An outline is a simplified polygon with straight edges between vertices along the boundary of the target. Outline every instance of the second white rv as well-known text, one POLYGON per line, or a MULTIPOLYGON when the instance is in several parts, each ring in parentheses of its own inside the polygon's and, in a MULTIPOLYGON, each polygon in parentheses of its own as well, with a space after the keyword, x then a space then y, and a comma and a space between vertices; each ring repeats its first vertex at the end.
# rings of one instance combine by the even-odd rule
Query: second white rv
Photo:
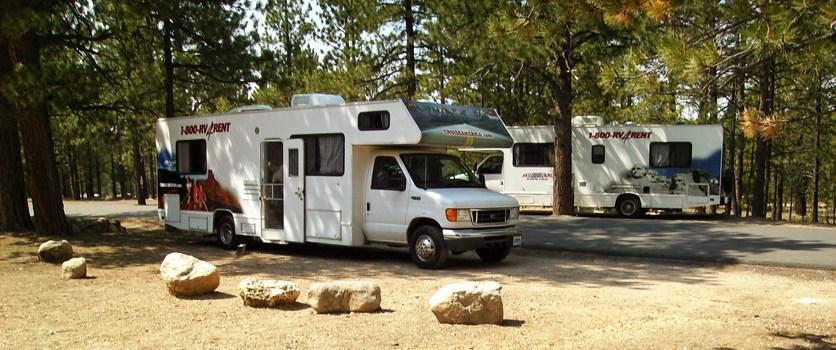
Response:
MULTIPOLYGON (((721 125, 602 125, 600 117, 579 117, 573 120, 572 145, 572 166, 575 206, 579 209, 612 209, 622 216, 638 216, 651 209, 676 210, 721 204, 723 133, 721 125)), ((522 208, 547 208, 552 207, 554 154, 554 132, 552 126, 521 126, 508 128, 515 144, 509 148, 487 149, 466 149, 470 151, 488 152, 487 156, 474 169, 489 189, 512 196, 518 200, 522 208)))
POLYGON ((349 246, 360 246, 374 243, 409 246, 412 259, 420 268, 442 267, 449 254, 473 250, 485 261, 502 261, 513 247, 521 244, 521 234, 517 231, 518 203, 514 198, 487 190, 460 159, 447 153, 447 147, 508 147, 513 142, 496 110, 401 100, 342 104, 342 98, 319 96, 296 96, 299 105, 284 109, 242 108, 237 112, 214 115, 160 119, 157 123, 157 139, 160 204, 159 215, 166 225, 177 229, 216 233, 222 247, 235 248, 242 237, 249 237, 270 243, 314 243, 349 246))

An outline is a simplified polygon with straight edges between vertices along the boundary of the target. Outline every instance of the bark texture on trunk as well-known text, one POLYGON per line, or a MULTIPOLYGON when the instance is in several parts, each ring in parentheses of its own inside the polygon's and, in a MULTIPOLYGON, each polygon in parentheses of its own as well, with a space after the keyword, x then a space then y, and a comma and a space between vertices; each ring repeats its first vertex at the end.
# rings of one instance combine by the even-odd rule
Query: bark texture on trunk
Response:
POLYGON ((138 205, 146 205, 147 192, 146 187, 145 169, 140 147, 139 138, 135 129, 131 135, 132 149, 132 153, 134 168, 134 174, 136 197, 138 205))
POLYGON ((404 17, 406 40, 406 57, 407 63, 406 70, 407 80, 407 97, 412 100, 415 96, 417 91, 416 65, 415 54, 415 30, 414 32, 415 23, 412 0, 404 0, 403 4, 404 8, 404 17))
MULTIPOLYGON (((53 235, 68 235, 70 231, 64 212, 60 189, 60 183, 57 172, 50 118, 46 102, 40 91, 34 91, 29 96, 16 102, 16 113, 20 121, 20 125, 27 125, 20 130, 26 163, 26 169, 34 213, 34 222, 36 230, 41 233, 53 235)), ((40 75, 40 48, 38 44, 39 38, 31 32, 12 43, 14 55, 10 54, 14 64, 19 64, 36 76, 40 75)))
POLYGON ((571 138, 572 98, 572 78, 571 74, 572 62, 568 60, 572 55, 572 38, 566 38, 567 42, 564 46, 562 55, 559 59, 559 68, 557 74, 557 85, 552 93, 554 102, 554 129, 555 133, 554 148, 554 158, 553 215, 574 215, 574 197, 571 156, 572 152, 571 138))
MULTIPOLYGON (((20 144, 19 128, 13 105, 6 100, 4 96, 0 95, 0 156, 0 195, 0 231, 25 231, 33 228, 28 206, 20 144)), ((8 53, 9 46, 4 40, 0 45, 0 79, 5 79, 12 71, 12 66, 8 53)))
POLYGON ((175 116, 174 97, 174 67, 172 49, 173 44, 172 39, 173 24, 171 19, 163 19, 163 48, 164 70, 165 79, 164 83, 165 97, 165 117, 169 118, 175 116))
MULTIPOLYGON (((765 191, 766 185, 766 170, 769 155, 768 144, 766 139, 759 135, 755 141, 754 184, 752 191, 752 216, 761 218, 765 218, 766 212, 766 195, 765 191)), ((761 63, 761 67, 759 83, 759 111, 761 117, 772 116, 773 103, 772 80, 774 76, 773 71, 774 60, 771 56, 764 59, 761 63)))
POLYGON ((814 166, 813 168, 812 209, 811 221, 818 224, 819 220, 818 210, 819 204, 819 190, 820 182, 821 160, 821 144, 822 112, 823 114, 820 89, 821 83, 821 79, 820 76, 817 80, 816 94, 815 133, 814 166))

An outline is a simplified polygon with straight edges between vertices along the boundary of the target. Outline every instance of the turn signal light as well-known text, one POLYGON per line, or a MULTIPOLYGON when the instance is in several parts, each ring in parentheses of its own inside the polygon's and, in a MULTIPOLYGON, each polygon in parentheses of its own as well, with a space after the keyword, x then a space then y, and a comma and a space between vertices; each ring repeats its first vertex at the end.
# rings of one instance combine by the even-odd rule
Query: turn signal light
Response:
POLYGON ((470 215, 470 209, 464 209, 448 208, 445 212, 447 220, 451 222, 468 222, 471 220, 470 215))
POLYGON ((457 209, 452 208, 448 208, 447 210, 446 208, 446 217, 448 221, 452 222, 456 222, 457 220, 457 209))

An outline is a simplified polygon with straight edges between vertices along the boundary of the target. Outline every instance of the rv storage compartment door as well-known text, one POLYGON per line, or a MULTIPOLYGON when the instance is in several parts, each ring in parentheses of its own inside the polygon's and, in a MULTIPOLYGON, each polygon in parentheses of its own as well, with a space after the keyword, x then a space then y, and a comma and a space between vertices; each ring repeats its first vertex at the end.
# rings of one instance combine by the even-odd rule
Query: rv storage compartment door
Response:
POLYGON ((180 221, 180 198, 179 194, 164 194, 165 212, 165 217, 166 222, 176 223, 180 221))

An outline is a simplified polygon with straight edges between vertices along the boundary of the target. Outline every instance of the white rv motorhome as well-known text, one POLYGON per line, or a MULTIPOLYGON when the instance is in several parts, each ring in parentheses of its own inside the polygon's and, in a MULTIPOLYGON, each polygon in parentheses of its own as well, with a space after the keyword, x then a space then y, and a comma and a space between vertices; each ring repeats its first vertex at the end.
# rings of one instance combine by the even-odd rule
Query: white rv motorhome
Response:
POLYGON ((512 140, 496 110, 401 100, 343 104, 339 98, 320 97, 296 98, 305 104, 282 109, 245 108, 237 112, 214 115, 160 119, 156 124, 160 200, 159 215, 166 225, 176 229, 215 233, 222 247, 234 248, 242 236, 252 237, 268 243, 315 243, 348 246, 359 246, 375 243, 409 246, 412 259, 421 268, 437 268, 443 265, 449 253, 475 250, 484 261, 500 261, 507 256, 512 246, 521 245, 521 234, 517 231, 518 203, 514 198, 487 190, 460 159, 445 152, 451 147, 510 147, 512 140))
MULTIPOLYGON (((572 148, 572 169, 575 206, 580 209, 613 209, 622 216, 638 216, 651 209, 678 209, 702 207, 720 204, 723 144, 723 131, 721 125, 640 125, 632 124, 604 126, 600 117, 577 117, 573 119, 572 148)), ((489 189, 515 197, 523 208, 547 208, 552 206, 554 150, 554 132, 552 126, 522 126, 507 128, 515 141, 511 148, 489 149, 463 149, 491 153, 476 165, 475 171, 489 189)))

